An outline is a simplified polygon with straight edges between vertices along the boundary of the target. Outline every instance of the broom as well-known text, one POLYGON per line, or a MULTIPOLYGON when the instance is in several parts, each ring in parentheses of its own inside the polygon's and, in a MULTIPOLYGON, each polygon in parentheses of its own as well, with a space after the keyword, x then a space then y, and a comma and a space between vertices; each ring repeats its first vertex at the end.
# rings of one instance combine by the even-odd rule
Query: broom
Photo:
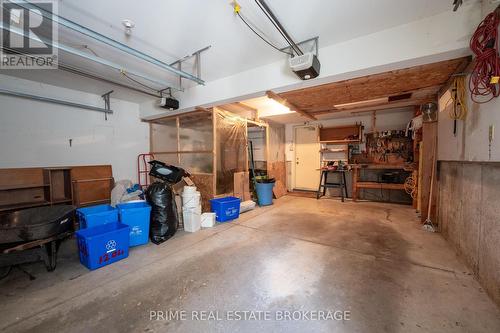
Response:
POLYGON ((435 171, 436 167, 435 168, 436 160, 436 152, 437 154, 436 144, 434 144, 434 152, 432 168, 431 176, 430 189, 430 193, 428 202, 427 217, 422 227, 424 231, 432 232, 436 232, 436 229, 431 219, 431 210, 433 191, 433 187, 435 175, 435 171))

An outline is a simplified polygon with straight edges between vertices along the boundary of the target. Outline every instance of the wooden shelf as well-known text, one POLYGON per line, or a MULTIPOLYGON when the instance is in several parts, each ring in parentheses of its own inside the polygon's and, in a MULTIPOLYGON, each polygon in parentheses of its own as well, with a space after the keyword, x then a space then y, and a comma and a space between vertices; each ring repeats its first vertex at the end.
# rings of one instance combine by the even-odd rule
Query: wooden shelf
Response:
POLYGON ((379 189, 400 190, 404 190, 404 184, 393 183, 389 183, 369 182, 357 182, 356 187, 358 188, 379 189))
POLYGON ((50 205, 51 203, 47 201, 35 201, 37 202, 32 202, 22 203, 11 205, 4 205, 0 206, 0 211, 15 210, 19 209, 37 207, 50 205))
POLYGON ((349 150, 347 149, 321 149, 320 152, 323 153, 339 153, 346 152, 349 150))
POLYGON ((66 203, 70 202, 68 203, 72 202, 72 199, 70 198, 64 198, 60 199, 54 199, 52 202, 52 204, 66 203))
POLYGON ((324 141, 320 141, 320 143, 333 144, 343 144, 356 143, 360 143, 362 142, 358 139, 356 140, 334 140, 324 141))
POLYGON ((51 185, 47 184, 21 184, 19 185, 0 185, 0 191, 17 190, 24 189, 41 188, 48 187, 51 185))

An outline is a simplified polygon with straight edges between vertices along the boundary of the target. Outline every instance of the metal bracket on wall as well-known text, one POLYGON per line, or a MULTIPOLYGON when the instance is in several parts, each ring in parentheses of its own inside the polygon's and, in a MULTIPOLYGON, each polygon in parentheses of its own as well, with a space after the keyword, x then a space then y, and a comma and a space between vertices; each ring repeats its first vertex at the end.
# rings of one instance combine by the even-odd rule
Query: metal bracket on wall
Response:
POLYGON ((114 112, 110 109, 106 109, 78 103, 62 100, 45 97, 18 92, 2 89, 0 89, 0 94, 10 96, 34 100, 62 105, 79 108, 95 111, 102 112, 106 114, 111 114, 114 112))
MULTIPOLYGON (((106 93, 101 96, 104 100, 105 108, 106 110, 110 110, 110 94, 114 92, 112 89, 111 91, 110 91, 106 93)), ((107 115, 108 114, 106 111, 105 115, 105 119, 106 121, 108 120, 107 115)))
MULTIPOLYGON (((211 48, 211 45, 209 45, 192 53, 192 54, 185 56, 184 57, 169 64, 169 66, 177 66, 178 70, 182 72, 182 63, 187 61, 193 58, 194 56, 195 60, 194 65, 194 69, 196 72, 195 78, 201 79, 201 53, 211 48)), ((182 85, 182 76, 179 76, 179 88, 181 91, 183 90, 182 85)))
MULTIPOLYGON (((303 48, 304 49, 308 49, 304 46, 310 45, 312 43, 313 43, 312 47, 310 47, 311 50, 314 49, 315 54, 318 58, 319 56, 319 36, 315 36, 317 37, 310 38, 297 43, 298 46, 302 46, 303 48)), ((284 51, 291 53, 292 53, 292 48, 289 46, 281 49, 279 50, 284 51)))

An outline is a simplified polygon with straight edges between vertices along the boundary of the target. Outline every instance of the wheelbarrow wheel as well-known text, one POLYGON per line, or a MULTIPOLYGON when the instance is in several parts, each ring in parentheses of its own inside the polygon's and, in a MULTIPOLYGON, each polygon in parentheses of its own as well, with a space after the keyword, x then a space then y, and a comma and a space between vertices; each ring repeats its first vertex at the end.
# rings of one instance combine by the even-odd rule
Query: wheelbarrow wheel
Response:
POLYGON ((57 259, 58 241, 52 241, 46 244, 45 245, 46 253, 45 264, 47 271, 50 272, 54 271, 56 268, 57 263, 57 259))

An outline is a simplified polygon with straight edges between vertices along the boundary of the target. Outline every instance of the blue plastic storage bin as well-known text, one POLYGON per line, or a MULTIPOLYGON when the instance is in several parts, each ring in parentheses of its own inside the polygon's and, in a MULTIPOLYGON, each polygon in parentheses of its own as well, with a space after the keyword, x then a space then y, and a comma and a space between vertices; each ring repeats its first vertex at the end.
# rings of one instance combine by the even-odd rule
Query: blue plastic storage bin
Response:
POLYGON ((149 237, 149 230, 151 206, 145 202, 133 202, 129 203, 118 204, 117 206, 119 214, 120 222, 129 226, 130 228, 130 246, 134 246, 141 245, 148 243, 149 237))
POLYGON ((128 257, 129 251, 129 226, 119 223, 109 223, 95 227, 79 230, 76 232, 80 261, 85 266, 90 270, 94 270, 101 267, 115 262, 128 257))
POLYGON ((219 222, 223 222, 228 221, 239 218, 240 206, 240 199, 235 197, 230 196, 228 197, 212 199, 210 201, 211 207, 211 211, 216 213, 216 220, 219 222))
POLYGON ((118 216, 118 210, 107 204, 98 205, 81 208, 77 209, 77 215, 80 222, 80 227, 81 229, 94 227, 100 225, 108 223, 115 223, 119 221, 118 216))
POLYGON ((275 184, 274 182, 272 183, 261 183, 257 182, 256 185, 256 189, 258 200, 258 202, 259 206, 263 206, 272 205, 273 203, 273 188, 275 184))

